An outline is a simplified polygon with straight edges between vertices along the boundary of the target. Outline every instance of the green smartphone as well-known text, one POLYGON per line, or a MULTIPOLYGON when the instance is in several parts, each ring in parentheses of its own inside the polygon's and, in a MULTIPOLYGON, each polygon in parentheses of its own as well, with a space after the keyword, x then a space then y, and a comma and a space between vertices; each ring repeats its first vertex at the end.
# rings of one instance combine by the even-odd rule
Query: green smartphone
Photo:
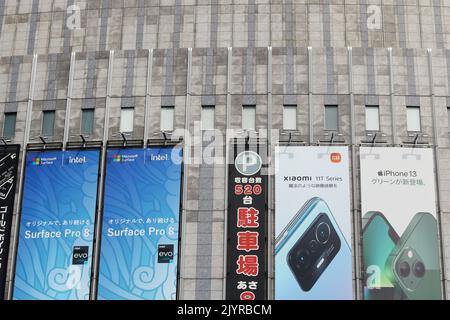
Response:
POLYGON ((364 300, 386 300, 403 299, 402 293, 389 278, 385 268, 388 259, 392 251, 395 249, 400 238, 389 222, 381 212, 374 212, 372 211, 365 214, 362 221, 363 227, 363 254, 364 286, 364 300))
POLYGON ((407 299, 412 300, 442 300, 441 277, 438 240, 438 229, 437 222, 434 216, 429 213, 421 213, 416 214, 406 229, 396 247, 389 256, 386 267, 390 280, 402 290, 407 299))

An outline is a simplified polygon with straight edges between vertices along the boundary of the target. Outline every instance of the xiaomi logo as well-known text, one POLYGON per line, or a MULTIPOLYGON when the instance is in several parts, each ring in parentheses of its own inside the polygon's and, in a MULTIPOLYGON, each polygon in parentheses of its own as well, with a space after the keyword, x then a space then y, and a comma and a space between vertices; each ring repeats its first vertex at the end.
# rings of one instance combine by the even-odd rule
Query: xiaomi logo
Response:
POLYGON ((342 159, 342 155, 339 153, 333 153, 330 155, 330 159, 332 163, 341 163, 342 159))

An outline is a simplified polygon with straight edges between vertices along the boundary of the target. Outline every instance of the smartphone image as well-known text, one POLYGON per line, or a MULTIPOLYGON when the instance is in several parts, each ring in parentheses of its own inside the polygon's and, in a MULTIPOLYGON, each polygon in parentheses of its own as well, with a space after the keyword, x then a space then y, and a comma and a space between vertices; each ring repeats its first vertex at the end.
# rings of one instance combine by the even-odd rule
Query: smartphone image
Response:
POLYGON ((395 287, 394 283, 389 278, 386 268, 386 263, 390 255, 400 240, 400 237, 383 214, 379 212, 372 211, 365 214, 362 221, 363 231, 363 259, 364 281, 364 300, 398 300, 403 298, 402 291, 395 287))
POLYGON ((442 299, 438 241, 438 229, 437 222, 434 216, 429 213, 422 213, 416 214, 401 237, 396 247, 390 255, 387 262, 387 267, 391 281, 402 290, 407 299, 412 300, 438 300, 442 299))
POLYGON ((276 240, 275 257, 275 293, 276 299, 287 300, 344 300, 353 298, 352 279, 352 264, 351 249, 325 201, 319 198, 313 198, 307 201, 304 205, 280 234, 276 240))

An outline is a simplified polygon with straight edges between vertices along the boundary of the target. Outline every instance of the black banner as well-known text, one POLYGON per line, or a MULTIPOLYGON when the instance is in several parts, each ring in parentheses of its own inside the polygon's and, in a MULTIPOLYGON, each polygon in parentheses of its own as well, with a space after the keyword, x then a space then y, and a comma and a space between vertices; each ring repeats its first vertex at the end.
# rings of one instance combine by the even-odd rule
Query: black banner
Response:
POLYGON ((4 299, 8 258, 11 228, 14 206, 18 165, 20 146, 17 145, 0 146, 0 300, 4 299))
POLYGON ((267 222, 266 197, 267 177, 266 172, 267 146, 263 144, 235 144, 232 148, 233 153, 230 158, 235 160, 229 166, 228 201, 228 232, 226 296, 227 300, 263 300, 267 298, 267 261, 266 257, 267 243, 266 226, 267 222))

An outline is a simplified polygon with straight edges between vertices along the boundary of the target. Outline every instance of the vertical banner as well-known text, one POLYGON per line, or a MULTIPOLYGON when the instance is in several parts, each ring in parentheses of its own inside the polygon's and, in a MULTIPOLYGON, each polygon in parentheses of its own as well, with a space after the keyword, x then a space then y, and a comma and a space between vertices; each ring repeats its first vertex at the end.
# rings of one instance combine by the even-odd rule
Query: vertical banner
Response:
POLYGON ((226 300, 262 300, 267 298, 267 266, 266 251, 267 243, 266 229, 267 175, 264 171, 267 157, 267 146, 262 144, 248 145, 233 145, 233 163, 229 164, 228 207, 228 224, 227 267, 226 300))
POLYGON ((361 179, 363 264, 364 284, 364 296, 365 300, 386 299, 400 299, 404 300, 421 299, 442 299, 441 276, 439 252, 438 227, 436 216, 436 197, 434 167, 434 154, 432 149, 410 148, 367 148, 360 148, 361 179))
POLYGON ((182 147, 156 147, 147 149, 111 149, 107 151, 107 164, 105 185, 104 206, 98 293, 98 300, 175 300, 177 296, 177 282, 179 247, 179 235, 182 165, 182 147))
POLYGON ((76 151, 60 151, 28 152, 26 159, 26 166, 23 193, 22 208, 13 297, 19 300, 89 300, 91 272, 92 253, 99 170, 100 150, 78 150, 76 151))
POLYGON ((275 253, 275 299, 290 300, 345 300, 353 298, 352 277, 350 183, 349 164, 349 153, 347 147, 315 147, 281 146, 276 148, 276 167, 275 178, 276 182, 275 229, 276 236, 275 253))
POLYGON ((8 145, 0 147, 0 300, 4 300, 4 296, 6 281, 6 276, 10 241, 12 220, 13 214, 17 178, 18 162, 20 149, 20 145, 8 145))

